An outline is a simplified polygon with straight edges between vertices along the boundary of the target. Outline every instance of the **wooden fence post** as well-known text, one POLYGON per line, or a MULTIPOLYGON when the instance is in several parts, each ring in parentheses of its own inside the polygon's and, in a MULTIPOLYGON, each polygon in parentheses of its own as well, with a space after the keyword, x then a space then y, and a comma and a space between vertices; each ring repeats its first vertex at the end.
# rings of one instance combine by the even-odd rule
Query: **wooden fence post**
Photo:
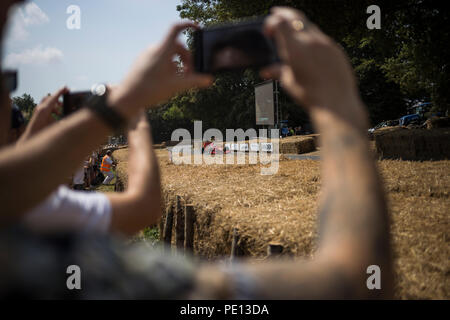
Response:
POLYGON ((232 243, 230 261, 232 262, 237 257, 243 256, 243 251, 239 244, 240 237, 238 232, 237 228, 233 228, 232 243))
POLYGON ((181 197, 177 195, 176 198, 176 226, 175 230, 176 240, 176 248, 181 251, 184 247, 184 230, 185 226, 184 215, 184 209, 181 204, 181 197))
POLYGON ((184 242, 185 252, 187 252, 191 250, 193 250, 194 240, 194 231, 195 213, 193 205, 186 205, 185 208, 185 227, 184 242))
POLYGON ((167 208, 165 224, 164 223, 164 228, 163 239, 164 243, 170 247, 171 245, 172 232, 173 222, 173 207, 172 205, 167 208))
POLYGON ((124 187, 123 183, 120 178, 116 176, 116 181, 114 185, 114 191, 117 192, 122 192, 124 191, 124 187))

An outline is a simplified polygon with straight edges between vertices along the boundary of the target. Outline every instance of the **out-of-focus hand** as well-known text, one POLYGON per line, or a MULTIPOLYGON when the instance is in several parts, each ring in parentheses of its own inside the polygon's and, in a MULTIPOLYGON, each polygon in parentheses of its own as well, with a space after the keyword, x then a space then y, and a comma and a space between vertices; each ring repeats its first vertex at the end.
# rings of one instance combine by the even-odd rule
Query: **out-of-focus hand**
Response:
POLYGON ((66 86, 57 91, 53 94, 47 96, 42 99, 39 105, 37 105, 34 111, 33 116, 37 122, 41 125, 40 129, 56 121, 52 115, 61 115, 61 110, 62 104, 59 100, 60 97, 69 92, 69 90, 66 86))
POLYGON ((138 58, 133 67, 125 79, 116 89, 111 91, 109 103, 114 106, 120 104, 119 110, 126 115, 130 115, 130 120, 137 112, 138 108, 148 107, 156 105, 168 99, 177 93, 183 91, 196 87, 200 88, 210 86, 213 81, 213 76, 196 73, 194 70, 191 53, 177 40, 178 35, 184 30, 188 28, 198 28, 194 23, 181 23, 173 26, 163 42, 156 47, 148 49, 138 58), (182 63, 182 69, 178 70, 174 57, 179 56, 182 63))
POLYGON ((280 7, 272 9, 272 14, 266 19, 265 30, 268 36, 274 37, 282 63, 270 66, 261 71, 261 77, 280 79, 284 88, 293 96, 296 101, 304 106, 313 116, 317 115, 322 118, 332 114, 352 123, 366 124, 366 113, 361 104, 355 79, 350 63, 342 48, 326 35, 301 12, 290 8, 280 7))
POLYGON ((141 109, 138 113, 132 120, 129 124, 129 130, 132 131, 136 130, 141 127, 148 128, 150 127, 150 125, 147 119, 147 114, 144 109, 141 109))
POLYGON ((60 115, 61 104, 58 99, 64 94, 69 92, 68 88, 64 87, 54 93, 43 98, 39 104, 34 108, 33 114, 27 127, 24 133, 19 140, 19 144, 24 141, 28 139, 32 136, 38 132, 51 124, 56 121, 53 115, 60 115))

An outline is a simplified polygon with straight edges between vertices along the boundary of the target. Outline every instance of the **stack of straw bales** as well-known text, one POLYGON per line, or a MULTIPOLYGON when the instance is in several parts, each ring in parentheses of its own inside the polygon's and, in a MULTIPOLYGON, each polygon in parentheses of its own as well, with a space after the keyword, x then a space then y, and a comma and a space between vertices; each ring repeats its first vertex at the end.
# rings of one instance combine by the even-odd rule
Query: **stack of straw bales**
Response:
POLYGON ((444 128, 449 128, 450 126, 450 117, 436 117, 434 118, 429 119, 426 121, 426 125, 427 129, 444 128))
POLYGON ((289 137, 280 140, 280 153, 289 154, 300 154, 312 152, 316 150, 315 139, 311 137, 297 136, 289 137))
POLYGON ((437 160, 450 159, 450 128, 428 130, 420 129, 409 129, 400 127, 396 127, 388 130, 377 131, 374 135, 375 144, 378 156, 382 158, 409 160, 437 160))

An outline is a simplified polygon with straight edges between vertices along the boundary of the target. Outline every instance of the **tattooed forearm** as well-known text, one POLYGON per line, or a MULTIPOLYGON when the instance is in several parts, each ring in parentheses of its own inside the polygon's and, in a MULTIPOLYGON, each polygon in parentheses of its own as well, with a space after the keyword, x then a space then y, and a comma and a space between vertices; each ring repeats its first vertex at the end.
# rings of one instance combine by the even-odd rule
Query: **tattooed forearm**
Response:
POLYGON ((373 264, 379 265, 385 271, 386 279, 390 279, 390 253, 388 219, 386 204, 380 180, 367 139, 361 132, 348 130, 343 134, 324 135, 322 148, 324 161, 322 169, 324 182, 319 213, 319 251, 332 252, 340 259, 346 259, 345 263, 355 269, 360 269, 363 276, 368 265, 373 264))
MULTIPOLYGON (((390 297, 392 282, 387 209, 380 181, 367 139, 362 129, 329 117, 326 124, 321 125, 322 179, 323 183, 319 215, 319 245, 314 259, 305 261, 274 261, 262 264, 244 264, 222 278, 228 288, 229 298, 270 299, 330 299, 390 297), (367 275, 366 270, 369 265, 378 265, 382 271, 382 290, 369 290, 366 285, 367 275)), ((204 281, 198 286, 208 288, 212 286, 210 281, 204 281)))

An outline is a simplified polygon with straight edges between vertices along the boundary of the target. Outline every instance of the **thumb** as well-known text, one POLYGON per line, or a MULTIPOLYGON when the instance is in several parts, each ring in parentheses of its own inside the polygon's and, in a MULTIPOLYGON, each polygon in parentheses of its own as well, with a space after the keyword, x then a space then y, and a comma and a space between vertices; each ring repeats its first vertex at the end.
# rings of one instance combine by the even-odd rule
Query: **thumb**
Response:
POLYGON ((265 79, 280 79, 282 74, 282 66, 279 64, 274 64, 272 65, 271 65, 260 70, 260 76, 265 79))
POLYGON ((59 97, 68 92, 68 88, 67 87, 63 87, 58 90, 51 96, 50 95, 48 103, 52 104, 56 103, 58 101, 59 97))
POLYGON ((191 73, 193 74, 189 74, 185 75, 181 81, 182 90, 187 90, 193 88, 204 88, 208 87, 212 85, 214 81, 214 77, 211 75, 207 74, 191 73))

